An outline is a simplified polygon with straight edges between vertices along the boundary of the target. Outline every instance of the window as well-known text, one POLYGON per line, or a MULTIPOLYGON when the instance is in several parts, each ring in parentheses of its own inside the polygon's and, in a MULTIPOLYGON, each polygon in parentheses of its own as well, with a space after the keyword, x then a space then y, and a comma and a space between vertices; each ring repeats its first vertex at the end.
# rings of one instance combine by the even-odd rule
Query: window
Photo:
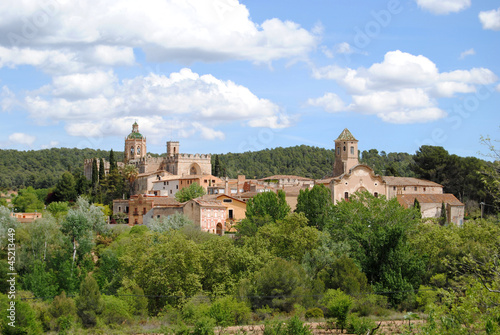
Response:
POLYGON ((164 186, 168 184, 166 183, 165 181, 163 184, 164 186))
POLYGON ((340 153, 340 147, 337 147, 337 155, 341 154, 340 153))
POLYGON ((417 191, 417 187, 414 187, 414 191, 417 191))
POLYGON ((393 190, 396 190, 396 186, 393 186, 393 190))
POLYGON ((233 209, 229 209, 228 212, 228 217, 229 219, 233 219, 233 209))
POLYGON ((344 153, 346 150, 346 146, 344 146, 343 149, 344 153))
POLYGON ((118 212, 121 212, 121 207, 119 205, 118 210, 118 212))
POLYGON ((425 186, 423 189, 423 192, 427 191, 426 190, 425 186))
POLYGON ((223 202, 227 203, 231 203, 232 201, 232 199, 223 199, 223 202))
POLYGON ((178 189, 178 185, 176 185, 176 189, 178 189))
POLYGON ((346 201, 349 200, 349 193, 347 192, 344 193, 344 198, 346 201))
POLYGON ((160 218, 160 215, 158 213, 157 218, 160 218))
POLYGON ((406 189, 406 187, 403 187, 403 191, 407 190, 406 189))
POLYGON ((170 190, 170 194, 172 194, 172 190, 170 190))
POLYGON ((141 149, 138 145, 137 150, 137 154, 139 155, 141 151, 141 149))
POLYGON ((132 146, 130 149, 130 153, 133 157, 134 153, 134 149, 132 146))
POLYGON ((352 145, 350 148, 350 154, 353 155, 354 155, 354 148, 352 145))
POLYGON ((143 215, 147 214, 146 213, 146 208, 143 208, 143 215))
POLYGON ((375 199, 376 198, 378 198, 378 192, 374 192, 375 199))

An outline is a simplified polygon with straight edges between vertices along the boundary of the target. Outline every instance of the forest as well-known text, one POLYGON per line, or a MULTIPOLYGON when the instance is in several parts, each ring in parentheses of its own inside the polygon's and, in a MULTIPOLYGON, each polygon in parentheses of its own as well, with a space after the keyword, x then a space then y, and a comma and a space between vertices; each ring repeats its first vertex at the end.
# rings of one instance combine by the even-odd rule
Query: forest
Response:
POLYGON ((363 193, 333 206, 328 188, 318 184, 313 189, 300 192, 296 211, 292 212, 286 202, 283 192, 259 194, 248 202, 246 217, 239 225, 236 235, 217 236, 200 231, 184 215, 155 219, 149 228, 145 226, 106 225, 104 209, 79 196, 75 203, 53 202, 47 207, 47 215, 31 224, 19 224, 11 218, 6 207, 0 206, 0 328, 3 334, 142 334, 147 333, 178 334, 214 334, 235 325, 261 325, 264 334, 311 334, 310 322, 319 322, 324 328, 352 334, 384 334, 383 329, 375 330, 381 320, 405 320, 399 334, 498 334, 500 330, 500 285, 498 264, 500 229, 498 216, 466 221, 462 227, 447 225, 439 219, 421 219, 419 210, 402 208, 395 199, 388 200, 363 193), (14 302, 16 328, 9 326, 9 309, 14 302), (9 282, 12 269, 16 272, 15 283, 9 282))
MULTIPOLYGON (((318 322, 326 329, 353 334, 384 334, 386 330, 376 328, 382 320, 405 320, 398 333, 419 334, 500 334, 499 222, 500 182, 498 156, 491 162, 472 157, 451 156, 443 147, 423 146, 414 155, 373 151, 362 151, 360 159, 381 174, 420 177, 440 183, 467 205, 468 215, 462 227, 445 224, 445 218, 421 219, 418 209, 403 209, 395 199, 376 198, 369 194, 358 194, 346 201, 332 204, 330 190, 321 185, 300 192, 296 211, 291 211, 282 192, 258 194, 247 203, 246 218, 237 225, 237 233, 218 236, 202 232, 182 214, 155 219, 149 227, 105 223, 109 216, 121 222, 110 210, 111 200, 128 195, 137 171, 131 164, 119 169, 120 153, 88 151, 90 155, 100 155, 110 162, 110 174, 97 173, 97 166, 103 166, 103 160, 96 157, 93 162, 93 180, 87 181, 81 174, 82 153, 77 150, 51 149, 59 161, 44 158, 36 165, 43 169, 61 169, 53 184, 18 185, 18 195, 0 201, 0 327, 1 334, 132 334, 145 333, 182 334, 213 334, 238 325, 259 325, 264 334, 311 334, 310 322, 318 322), (20 224, 9 215, 12 210, 44 212, 43 218, 30 224, 20 224), (15 308, 15 328, 9 325, 12 304, 15 308), (478 209, 481 202, 487 206, 483 217, 478 209)), ((331 171, 332 159, 330 150, 302 146, 239 154, 213 155, 213 174, 224 176, 289 173, 323 177, 331 171)), ((12 151, 1 167, 17 166, 38 181, 44 180, 43 174, 37 177, 32 163, 21 163, 15 157, 31 154, 12 151)))

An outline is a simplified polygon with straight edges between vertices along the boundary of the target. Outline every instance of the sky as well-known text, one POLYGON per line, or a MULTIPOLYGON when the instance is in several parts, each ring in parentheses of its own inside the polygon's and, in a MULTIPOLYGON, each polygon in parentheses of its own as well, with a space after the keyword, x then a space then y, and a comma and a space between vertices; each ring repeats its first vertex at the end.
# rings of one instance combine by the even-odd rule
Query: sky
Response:
POLYGON ((414 153, 423 145, 441 145, 452 154, 481 157, 488 149, 480 144, 481 135, 500 140, 500 9, 498 1, 488 0, 265 0, 6 0, 0 3, 0 149, 36 150, 54 147, 83 148, 123 151, 125 138, 136 121, 147 140, 148 152, 164 154, 166 140, 180 140, 180 151, 187 153, 234 153, 305 144, 329 149, 345 127, 359 140, 359 149, 414 153))

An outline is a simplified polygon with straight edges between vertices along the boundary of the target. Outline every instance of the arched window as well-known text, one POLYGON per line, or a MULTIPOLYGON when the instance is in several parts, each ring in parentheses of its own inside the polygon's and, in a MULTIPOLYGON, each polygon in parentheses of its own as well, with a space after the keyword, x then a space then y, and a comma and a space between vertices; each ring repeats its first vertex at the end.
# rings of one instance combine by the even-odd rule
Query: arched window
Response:
POLYGON ((353 155, 354 155, 354 148, 352 145, 350 148, 350 154, 353 155))
POLYGON ((131 147, 130 150, 131 157, 132 156, 134 155, 134 147, 131 147))
POLYGON ((340 155, 340 147, 337 147, 337 155, 340 155))
POLYGON ((141 149, 139 145, 137 148, 137 154, 140 155, 141 151, 141 149))
POLYGON ((344 146, 343 149, 344 153, 346 150, 346 146, 344 146))
POLYGON ((349 193, 347 192, 344 193, 344 198, 346 201, 349 200, 349 193))
POLYGON ((378 192, 374 192, 374 197, 377 198, 378 198, 378 192))

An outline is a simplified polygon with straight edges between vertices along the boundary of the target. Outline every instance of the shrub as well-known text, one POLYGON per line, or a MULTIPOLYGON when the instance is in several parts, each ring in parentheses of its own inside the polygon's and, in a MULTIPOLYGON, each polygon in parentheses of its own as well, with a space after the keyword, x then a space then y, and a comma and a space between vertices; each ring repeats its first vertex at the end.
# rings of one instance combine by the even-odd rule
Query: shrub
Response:
POLYGON ((290 319, 287 325, 286 330, 286 334, 289 335, 312 335, 312 333, 309 327, 309 326, 303 324, 303 322, 296 316, 294 316, 294 317, 290 319))
POLYGON ((184 305, 182 309, 181 316, 184 321, 189 324, 194 324, 198 320, 209 315, 210 307, 210 302, 209 298, 203 295, 197 295, 188 300, 188 302, 184 305))
POLYGON ((209 314, 215 321, 217 325, 222 327, 246 323, 250 319, 251 311, 249 307, 243 302, 238 302, 235 298, 230 296, 227 296, 216 299, 212 304, 209 310, 209 314))
POLYGON ((103 311, 101 315, 102 321, 107 324, 121 324, 130 318, 129 309, 128 304, 124 301, 117 297, 103 295, 102 299, 104 306, 103 311))
POLYGON ((310 308, 312 309, 308 309, 305 313, 305 318, 308 319, 317 319, 324 318, 324 314, 322 310, 319 308, 310 308))
POLYGON ((328 309, 330 315, 337 318, 337 322, 342 332, 346 325, 347 317, 349 313, 353 302, 352 298, 340 290, 338 288, 337 290, 329 289, 325 294, 322 301, 328 309))
POLYGON ((375 324, 373 320, 366 318, 360 318, 352 314, 349 318, 347 328, 348 332, 351 333, 358 335, 363 335, 367 334, 368 331, 374 328, 375 328, 375 324))
POLYGON ((387 308, 389 307, 388 300, 386 296, 371 294, 367 295, 363 295, 356 298, 353 305, 352 312, 358 313, 359 316, 367 316, 371 315, 382 316, 387 316, 389 312, 387 308))
POLYGON ((212 318, 205 316, 197 320, 194 328, 193 335, 213 335, 214 333, 215 322, 212 318))
POLYGON ((89 274, 82 282, 80 288, 80 294, 76 302, 77 314, 82 319, 82 324, 86 327, 92 327, 96 325, 97 321, 97 315, 101 314, 103 307, 102 299, 100 294, 98 285, 94 278, 89 274))

